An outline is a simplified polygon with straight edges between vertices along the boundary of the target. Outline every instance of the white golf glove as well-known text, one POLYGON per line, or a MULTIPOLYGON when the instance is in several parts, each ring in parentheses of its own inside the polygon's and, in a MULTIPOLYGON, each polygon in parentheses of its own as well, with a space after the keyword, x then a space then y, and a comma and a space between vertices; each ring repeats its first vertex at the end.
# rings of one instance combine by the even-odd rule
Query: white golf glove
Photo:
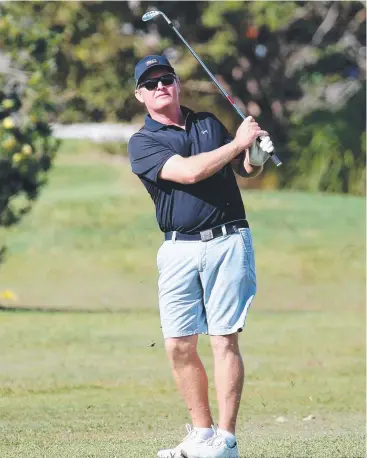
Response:
POLYGON ((269 158, 269 153, 274 152, 274 147, 272 142, 269 136, 263 136, 259 139, 255 140, 249 149, 249 163, 254 166, 260 166, 264 165, 269 158))

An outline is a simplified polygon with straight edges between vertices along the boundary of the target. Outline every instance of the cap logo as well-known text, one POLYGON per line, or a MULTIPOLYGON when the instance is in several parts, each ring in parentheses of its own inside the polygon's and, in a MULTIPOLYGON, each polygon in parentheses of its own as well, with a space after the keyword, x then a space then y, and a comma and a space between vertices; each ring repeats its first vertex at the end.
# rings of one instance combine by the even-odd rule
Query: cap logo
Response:
POLYGON ((158 63, 157 59, 152 59, 146 62, 146 66, 149 66, 155 63, 158 63))

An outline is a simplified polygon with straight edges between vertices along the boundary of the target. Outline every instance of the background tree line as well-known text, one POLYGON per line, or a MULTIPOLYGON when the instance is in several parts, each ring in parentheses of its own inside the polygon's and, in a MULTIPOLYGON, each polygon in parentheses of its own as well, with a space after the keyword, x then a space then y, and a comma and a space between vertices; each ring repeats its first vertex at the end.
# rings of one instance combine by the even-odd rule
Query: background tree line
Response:
POLYGON ((56 121, 61 123, 114 121, 142 122, 144 112, 133 96, 134 86, 133 75, 135 63, 147 53, 165 53, 177 70, 183 85, 183 103, 197 110, 210 110, 219 116, 230 130, 234 132, 240 120, 197 62, 163 20, 145 23, 141 19, 142 14, 152 8, 160 9, 178 25, 181 32, 244 111, 254 116, 269 132, 285 165, 278 170, 268 161, 262 185, 306 190, 365 194, 365 172, 366 28, 366 10, 363 2, 291 2, 207 2, 121 2, 95 1, 91 2, 3 2, 0 7, 0 77, 2 84, 0 94, 0 224, 8 225, 17 221, 37 196, 59 145, 52 137, 47 123, 56 121))

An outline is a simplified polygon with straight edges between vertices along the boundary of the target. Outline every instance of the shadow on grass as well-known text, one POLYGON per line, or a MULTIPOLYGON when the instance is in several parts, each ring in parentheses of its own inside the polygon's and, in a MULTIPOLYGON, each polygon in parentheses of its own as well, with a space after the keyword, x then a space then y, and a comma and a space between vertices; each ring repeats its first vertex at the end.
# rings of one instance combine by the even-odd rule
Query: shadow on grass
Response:
POLYGON ((5 258, 6 251, 7 249, 5 245, 1 247, 0 248, 0 265, 4 262, 5 258))

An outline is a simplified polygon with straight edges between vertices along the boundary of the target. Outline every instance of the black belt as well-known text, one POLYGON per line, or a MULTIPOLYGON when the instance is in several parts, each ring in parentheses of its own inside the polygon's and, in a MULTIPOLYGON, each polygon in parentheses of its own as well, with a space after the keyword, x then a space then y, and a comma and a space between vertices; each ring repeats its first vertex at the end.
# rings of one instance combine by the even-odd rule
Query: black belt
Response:
POLYGON ((190 241, 200 240, 206 242, 221 236, 229 234, 238 233, 238 229, 243 228, 249 228, 248 220, 238 220, 203 231, 197 234, 189 234, 181 233, 176 231, 172 231, 165 233, 165 240, 190 241))

